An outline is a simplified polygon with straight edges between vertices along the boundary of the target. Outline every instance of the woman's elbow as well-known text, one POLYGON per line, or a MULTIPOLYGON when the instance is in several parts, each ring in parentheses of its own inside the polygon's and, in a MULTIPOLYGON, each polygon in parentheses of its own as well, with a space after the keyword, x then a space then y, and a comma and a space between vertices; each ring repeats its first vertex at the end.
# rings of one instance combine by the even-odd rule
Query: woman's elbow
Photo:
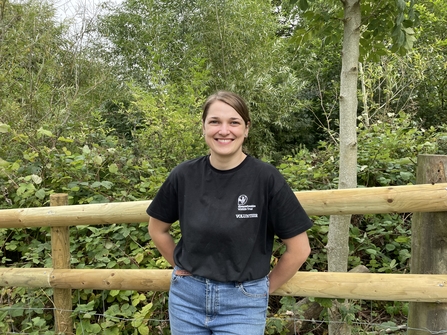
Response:
POLYGON ((149 236, 153 239, 161 235, 169 233, 170 225, 164 222, 159 220, 152 217, 150 217, 148 225, 148 230, 149 236))
POLYGON ((305 258, 307 259, 310 255, 312 250, 311 249, 310 245, 308 246, 307 246, 304 252, 305 258))

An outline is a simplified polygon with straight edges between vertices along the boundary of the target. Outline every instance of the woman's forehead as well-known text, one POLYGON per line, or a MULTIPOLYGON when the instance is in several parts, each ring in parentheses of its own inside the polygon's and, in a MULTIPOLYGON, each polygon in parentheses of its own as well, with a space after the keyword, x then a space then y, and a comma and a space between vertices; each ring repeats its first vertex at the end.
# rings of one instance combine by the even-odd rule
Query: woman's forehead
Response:
POLYGON ((212 104, 208 110, 207 117, 208 118, 225 118, 242 119, 242 118, 239 114, 234 108, 227 104, 219 101, 217 101, 212 104))

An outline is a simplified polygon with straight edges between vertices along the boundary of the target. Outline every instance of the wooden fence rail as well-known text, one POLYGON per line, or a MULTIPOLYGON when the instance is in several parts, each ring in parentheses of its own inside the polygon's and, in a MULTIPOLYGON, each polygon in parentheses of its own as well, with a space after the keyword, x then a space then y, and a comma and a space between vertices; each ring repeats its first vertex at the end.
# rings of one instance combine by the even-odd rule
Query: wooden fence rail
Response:
MULTIPOLYGON (((386 187, 364 188, 333 190, 309 191, 295 192, 308 215, 361 214, 395 213, 418 212, 436 212, 447 211, 447 182, 438 184, 432 184, 386 187)), ((17 228, 55 226, 96 225, 107 224, 132 223, 145 222, 149 219, 145 211, 151 201, 136 201, 130 202, 65 206, 0 210, 0 228, 17 228)))
MULTIPOLYGON (((392 301, 405 301, 441 303, 447 303, 447 275, 442 274, 434 275, 352 273, 304 272, 300 271, 290 280, 274 293, 275 295, 286 296, 315 297, 343 299, 354 299, 392 301)), ((144 291, 168 291, 172 270, 124 269, 72 269, 32 268, 0 268, 0 286, 6 286, 41 287, 67 289, 131 290, 144 291)))

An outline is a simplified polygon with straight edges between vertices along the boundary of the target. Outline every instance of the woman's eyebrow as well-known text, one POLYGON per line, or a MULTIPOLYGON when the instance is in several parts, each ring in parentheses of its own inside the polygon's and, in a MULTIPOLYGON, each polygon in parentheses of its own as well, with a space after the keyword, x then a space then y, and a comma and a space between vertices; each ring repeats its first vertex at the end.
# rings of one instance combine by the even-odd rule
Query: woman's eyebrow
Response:
MULTIPOLYGON (((242 118, 240 117, 230 117, 229 120, 242 120, 242 118)), ((209 116, 209 119, 221 119, 221 117, 217 116, 209 116)))

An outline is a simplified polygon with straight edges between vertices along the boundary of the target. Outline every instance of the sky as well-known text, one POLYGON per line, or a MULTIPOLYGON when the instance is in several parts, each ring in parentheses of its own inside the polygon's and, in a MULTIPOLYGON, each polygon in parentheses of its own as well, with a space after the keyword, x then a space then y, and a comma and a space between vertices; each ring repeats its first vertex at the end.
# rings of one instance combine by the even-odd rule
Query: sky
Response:
POLYGON ((69 19, 75 19, 79 20, 85 17, 90 18, 97 15, 100 10, 100 4, 105 1, 110 4, 119 4, 123 0, 48 0, 49 2, 53 2, 56 9, 56 15, 60 20, 69 19))
POLYGON ((125 0, 43 0, 49 3, 53 3, 56 10, 56 19, 62 22, 69 24, 69 35, 77 36, 81 36, 84 31, 86 22, 93 21, 101 12, 101 3, 106 2, 111 5, 117 5, 125 0))

